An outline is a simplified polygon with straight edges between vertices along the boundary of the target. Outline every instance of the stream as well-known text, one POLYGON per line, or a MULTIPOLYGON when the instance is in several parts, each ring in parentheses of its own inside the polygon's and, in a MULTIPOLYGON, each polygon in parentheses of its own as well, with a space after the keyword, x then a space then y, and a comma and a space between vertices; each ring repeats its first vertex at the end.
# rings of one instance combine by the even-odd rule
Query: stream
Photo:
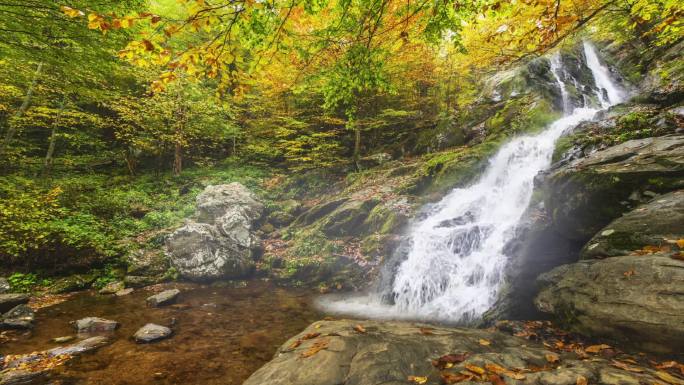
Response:
POLYGON ((270 360, 280 345, 322 316, 310 307, 310 291, 280 288, 262 281, 248 281, 245 287, 215 287, 193 284, 167 284, 164 288, 180 288, 181 294, 176 305, 151 309, 145 305, 145 299, 154 293, 152 289, 160 290, 159 286, 136 290, 128 296, 104 296, 89 292, 78 293, 64 302, 37 310, 34 330, 26 332, 12 332, 5 336, 11 339, 0 344, 0 355, 22 354, 49 349, 61 345, 51 342, 52 338, 76 335, 70 322, 88 316, 96 316, 117 321, 122 325, 110 337, 112 342, 92 353, 78 357, 55 371, 60 384, 140 385, 153 384, 209 384, 240 385, 251 373, 270 360), (138 328, 149 322, 170 326, 175 333, 170 338, 150 344, 138 344, 130 338, 138 328))

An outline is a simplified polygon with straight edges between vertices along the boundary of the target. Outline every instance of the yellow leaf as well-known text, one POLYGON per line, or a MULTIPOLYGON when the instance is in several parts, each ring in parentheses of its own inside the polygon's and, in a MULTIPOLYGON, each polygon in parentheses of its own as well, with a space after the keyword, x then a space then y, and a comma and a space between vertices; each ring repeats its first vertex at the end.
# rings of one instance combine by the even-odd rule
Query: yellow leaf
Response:
POLYGON ((656 371, 655 375, 660 379, 670 384, 675 385, 684 385, 684 380, 681 380, 674 377, 668 373, 664 371, 656 371))
POLYGON ((546 356, 545 357, 548 362, 554 364, 552 363, 557 363, 560 361, 560 357, 557 354, 553 353, 548 353, 544 355, 546 356))
POLYGON ((589 353, 597 353, 601 351, 602 350, 611 348, 609 345, 605 344, 601 344, 599 345, 592 345, 586 348, 585 351, 589 353))
POLYGON ((467 370, 468 370, 474 373, 481 375, 485 373, 485 370, 482 368, 478 366, 470 364, 466 364, 465 366, 467 370))
POLYGON ((492 343, 488 340, 484 339, 480 339, 479 342, 479 344, 484 346, 488 346, 492 343))
POLYGON ((82 16, 86 15, 81 11, 67 6, 62 6, 61 9, 63 13, 69 17, 73 18, 82 16))
POLYGON ((677 246, 681 249, 684 249, 684 238, 682 239, 678 239, 676 242, 677 246))

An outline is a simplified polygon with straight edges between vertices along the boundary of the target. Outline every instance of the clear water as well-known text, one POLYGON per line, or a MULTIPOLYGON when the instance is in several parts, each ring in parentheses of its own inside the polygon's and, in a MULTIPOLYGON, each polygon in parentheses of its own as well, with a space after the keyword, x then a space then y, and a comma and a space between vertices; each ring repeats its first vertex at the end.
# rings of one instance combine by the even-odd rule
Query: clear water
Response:
MULTIPOLYGON (((564 106, 568 106, 565 115, 539 134, 518 137, 505 144, 489 162, 489 166, 477 182, 468 187, 454 189, 439 202, 427 208, 426 216, 411 227, 408 236, 409 247, 406 259, 399 265, 389 288, 380 288, 380 292, 361 297, 338 299, 328 297, 318 300, 321 306, 331 312, 369 317, 427 320, 455 323, 467 323, 479 319, 496 301, 505 278, 507 259, 503 248, 516 236, 516 229, 531 199, 534 177, 541 171, 549 167, 556 140, 565 132, 583 121, 591 119, 598 110, 584 107, 572 109, 565 86, 561 60, 557 56, 551 59, 553 74, 561 91, 564 106), (388 304, 381 299, 389 293, 394 303, 388 304)), ((606 106, 620 102, 622 94, 610 78, 608 69, 601 64, 592 44, 584 43, 587 65, 595 76, 596 88, 607 90, 606 106)))

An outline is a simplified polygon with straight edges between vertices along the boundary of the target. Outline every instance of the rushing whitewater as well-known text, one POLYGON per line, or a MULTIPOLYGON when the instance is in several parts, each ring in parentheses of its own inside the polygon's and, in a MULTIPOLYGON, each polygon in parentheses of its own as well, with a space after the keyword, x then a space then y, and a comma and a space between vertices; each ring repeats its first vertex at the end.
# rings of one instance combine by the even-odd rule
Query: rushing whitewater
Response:
MULTIPOLYGON (((408 251, 406 259, 398 265, 390 288, 379 288, 386 291, 365 297, 340 300, 322 300, 323 306, 334 312, 362 315, 368 317, 433 320, 457 323, 468 323, 481 317, 497 300, 505 275, 507 260, 504 248, 515 236, 517 227, 531 200, 534 177, 541 171, 549 167, 556 140, 565 132, 585 120, 591 119, 598 110, 586 107, 573 109, 564 82, 564 76, 560 56, 551 57, 551 70, 561 92, 565 116, 556 121, 538 135, 518 137, 505 144, 489 162, 487 169, 478 181, 469 187, 454 189, 439 202, 427 208, 423 219, 412 226, 408 236, 408 251), (382 303, 382 294, 390 299, 391 304, 382 303)), ((584 48, 587 64, 594 76, 598 96, 603 108, 621 101, 622 93, 610 78, 608 69, 602 66, 591 44, 585 43, 584 48)))

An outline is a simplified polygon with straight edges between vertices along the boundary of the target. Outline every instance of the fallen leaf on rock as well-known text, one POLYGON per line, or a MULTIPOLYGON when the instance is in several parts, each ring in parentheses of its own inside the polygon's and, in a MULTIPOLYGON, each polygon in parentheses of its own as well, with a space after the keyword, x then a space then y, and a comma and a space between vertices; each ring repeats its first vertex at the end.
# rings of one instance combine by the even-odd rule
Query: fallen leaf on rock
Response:
POLYGON ((496 374, 490 373, 488 376, 488 380, 494 385, 506 385, 506 384, 502 378, 496 374))
POLYGON ((288 347, 292 350, 295 349, 301 345, 302 341, 299 339, 295 341, 288 347))
POLYGON ((480 339, 479 342, 479 344, 483 346, 487 346, 491 345, 491 342, 489 340, 485 339, 480 339))
POLYGON ((355 325, 353 329, 357 332, 360 333, 366 333, 366 330, 362 325, 358 324, 356 325, 355 325))
POLYGON ((472 375, 468 375, 459 373, 458 374, 448 373, 442 373, 441 376, 444 383, 448 385, 470 380, 474 377, 472 375))
POLYGON ((412 376, 408 376, 408 381, 418 384, 424 384, 428 381, 427 377, 412 376))
POLYGON ((485 369, 493 373, 503 375, 510 378, 518 380, 523 380, 527 377, 524 374, 518 373, 500 366, 495 364, 485 364, 485 369))
POLYGON ((454 364, 464 362, 468 356, 467 352, 462 354, 450 354, 439 357, 438 359, 433 361, 433 366, 438 367, 436 368, 442 369, 450 367, 454 364))
POLYGON ((636 274, 636 273, 634 269, 631 269, 627 271, 622 274, 627 278, 630 278, 632 276, 636 274))
POLYGON ((612 347, 606 344, 601 344, 599 345, 592 345, 586 348, 585 351, 588 353, 598 353, 602 350, 611 348, 612 347))
POLYGON ((678 239, 676 242, 677 246, 681 249, 684 249, 684 238, 682 239, 678 239))
POLYGON ((638 373, 644 372, 644 369, 636 367, 630 366, 627 364, 623 362, 615 360, 612 360, 611 365, 618 368, 628 371, 638 373))
POLYGON ((545 357, 547 361, 547 362, 552 363, 552 364, 560 362, 560 358, 557 354, 553 353, 547 353, 546 355, 545 353, 545 357))
POLYGON ((684 385, 684 380, 679 379, 664 371, 658 370, 660 371, 656 371, 655 376, 671 385, 684 385))
POLYGON ((674 253, 671 257, 676 260, 679 260, 684 261, 684 253, 680 252, 676 252, 678 253, 674 253))
POLYGON ((315 342, 304 352, 300 354, 300 357, 304 358, 308 358, 327 348, 330 342, 326 339, 322 339, 315 342))
POLYGON ((479 375, 483 375, 485 373, 485 369, 482 368, 478 366, 470 364, 466 364, 465 367, 468 370, 479 375))
POLYGON ((434 333, 433 334, 434 329, 421 327, 419 330, 420 332, 420 334, 427 335, 433 335, 434 333))
POLYGON ((588 385, 588 381, 587 378, 581 375, 579 375, 576 380, 576 385, 588 385))
POLYGON ((305 335, 300 339, 304 340, 308 340, 316 338, 320 336, 322 334, 317 332, 315 333, 309 333, 305 335))

